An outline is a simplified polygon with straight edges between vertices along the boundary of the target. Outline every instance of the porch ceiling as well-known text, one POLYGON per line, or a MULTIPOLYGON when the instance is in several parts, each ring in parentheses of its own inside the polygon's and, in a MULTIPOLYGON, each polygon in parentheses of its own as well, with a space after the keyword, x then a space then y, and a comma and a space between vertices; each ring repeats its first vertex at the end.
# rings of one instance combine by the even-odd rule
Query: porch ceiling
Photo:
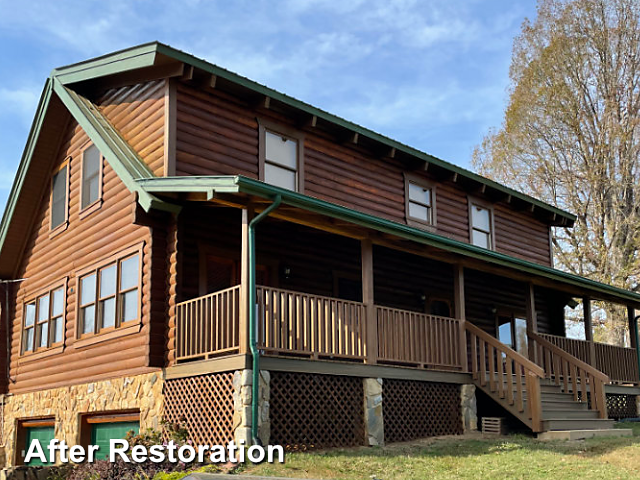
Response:
POLYGON ((489 272, 551 288, 562 290, 574 295, 615 302, 640 308, 640 294, 598 282, 552 268, 455 240, 433 233, 371 215, 242 176, 190 176, 182 177, 144 178, 135 180, 145 192, 175 201, 208 201, 216 204, 242 208, 251 207, 260 212, 279 194, 283 204, 271 216, 358 239, 371 238, 374 243, 453 263, 459 263, 467 267, 489 272))

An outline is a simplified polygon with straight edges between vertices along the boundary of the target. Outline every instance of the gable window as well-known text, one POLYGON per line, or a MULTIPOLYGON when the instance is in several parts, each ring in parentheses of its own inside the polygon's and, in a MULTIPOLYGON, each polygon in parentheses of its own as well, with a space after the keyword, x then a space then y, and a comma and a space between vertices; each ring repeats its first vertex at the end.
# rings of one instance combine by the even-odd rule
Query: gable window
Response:
POLYGON ((140 270, 140 251, 132 254, 125 254, 119 258, 115 258, 80 275, 78 280, 79 296, 79 330, 80 336, 91 335, 115 329, 139 319, 140 270))
POLYGON ((470 208, 470 239, 472 244, 483 248, 492 249, 494 248, 493 213, 493 209, 488 205, 470 199, 469 210, 470 208))
POLYGON ((97 204, 101 198, 102 194, 102 157, 99 150, 95 145, 92 144, 84 150, 82 154, 82 172, 81 195, 81 204, 80 209, 84 210, 93 205, 97 204))
POLYGON ((23 337, 22 346, 22 353, 33 352, 42 349, 46 349, 57 345, 61 345, 63 341, 64 319, 64 285, 60 285, 39 295, 24 305, 23 337))
POLYGON ((57 171, 52 178, 51 211, 51 229, 53 230, 67 222, 68 218, 68 177, 69 165, 67 161, 62 168, 57 171))
POLYGON ((416 176, 405 174, 405 215, 408 224, 419 227, 436 227, 435 199, 435 186, 426 180, 416 176))
POLYGON ((274 126, 260 122, 260 179, 266 183, 290 190, 301 192, 303 188, 303 171, 302 167, 303 151, 303 138, 299 133, 285 127, 274 126))

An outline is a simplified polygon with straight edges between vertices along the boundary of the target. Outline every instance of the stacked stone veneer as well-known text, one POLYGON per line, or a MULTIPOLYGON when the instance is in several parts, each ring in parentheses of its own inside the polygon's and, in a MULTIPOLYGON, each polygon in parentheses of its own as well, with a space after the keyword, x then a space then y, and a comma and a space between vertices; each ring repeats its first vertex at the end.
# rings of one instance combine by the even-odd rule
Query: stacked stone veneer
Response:
MULTIPOLYGON (((234 372, 233 384, 234 388, 233 400, 234 402, 234 415, 233 419, 234 433, 234 438, 237 443, 244 441, 246 446, 252 443, 251 433, 252 419, 252 401, 253 371, 249 369, 234 372)), ((263 445, 269 444, 270 434, 269 404, 270 398, 270 373, 261 369, 259 377, 258 426, 258 434, 263 445)))
POLYGON ((140 430, 150 428, 159 429, 162 416, 162 386, 163 382, 162 373, 158 371, 153 373, 107 380, 39 391, 5 396, 3 437, 5 445, 6 466, 14 465, 17 420, 42 417, 55 417, 55 438, 66 441, 68 445, 78 444, 80 439, 81 414, 126 410, 140 410, 140 430))

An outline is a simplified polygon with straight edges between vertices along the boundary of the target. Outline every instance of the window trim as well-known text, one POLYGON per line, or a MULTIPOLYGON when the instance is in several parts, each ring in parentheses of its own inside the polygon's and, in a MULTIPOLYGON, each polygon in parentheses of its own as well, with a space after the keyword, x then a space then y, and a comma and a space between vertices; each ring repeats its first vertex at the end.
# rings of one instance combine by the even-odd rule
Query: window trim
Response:
POLYGON ((273 133, 297 142, 297 160, 296 183, 296 192, 303 194, 305 182, 304 171, 304 141, 305 137, 304 133, 293 128, 276 123, 266 119, 258 118, 259 138, 259 151, 258 160, 259 180, 265 182, 266 148, 266 131, 273 133))
POLYGON ((71 156, 68 156, 51 175, 50 184, 50 196, 49 201, 50 205, 49 210, 49 229, 50 231, 49 236, 50 238, 66 230, 69 223, 69 206, 70 184, 70 170, 71 156), (65 168, 66 166, 65 197, 64 220, 57 226, 53 227, 52 223, 53 219, 53 181, 55 176, 65 168))
MULTIPOLYGON (((473 233, 474 229, 473 224, 473 207, 476 205, 489 211, 489 220, 491 231, 489 232, 490 241, 490 245, 487 250, 496 251, 495 234, 495 225, 494 221, 495 215, 493 204, 476 197, 468 196, 468 215, 469 237, 469 243, 473 246, 473 233)), ((485 247, 477 247, 481 249, 485 247)), ((481 230, 483 233, 488 233, 481 230)))
MULTIPOLYGON (((68 277, 64 277, 61 281, 53 283, 48 286, 37 291, 33 294, 28 296, 27 299, 22 301, 22 309, 20 325, 20 350, 19 359, 22 360, 43 358, 44 357, 62 352, 65 346, 67 311, 67 295, 68 277), (38 321, 37 317, 38 313, 38 299, 49 294, 49 315, 51 315, 51 311, 53 304, 51 301, 51 296, 53 292, 62 288, 63 296, 63 308, 61 321, 62 323, 62 340, 45 347, 37 347, 38 341, 38 321), (33 328, 34 333, 33 342, 33 350, 25 351, 25 336, 26 306, 33 303, 36 307, 34 325, 28 328, 33 328)), ((47 319, 49 336, 51 331, 51 317, 47 319)))
POLYGON ((82 147, 80 155, 80 187, 79 218, 84 218, 93 212, 101 208, 103 201, 103 179, 104 181, 103 173, 105 157, 104 157, 98 148, 93 142, 89 142, 84 146, 82 147), (99 156, 98 187, 98 198, 86 206, 82 208, 82 200, 84 192, 84 153, 92 146, 98 150, 99 156))
POLYGON ((144 247, 144 241, 116 253, 75 272, 76 293, 75 320, 75 336, 74 347, 80 347, 89 345, 139 332, 142 322, 142 299, 144 259, 143 253, 144 247), (98 312, 99 294, 99 270, 114 263, 118 263, 137 253, 139 257, 138 286, 138 315, 136 319, 118 323, 120 299, 119 289, 120 273, 119 267, 116 277, 116 322, 114 326, 101 329, 97 328, 99 320, 98 312), (84 334, 82 332, 80 314, 81 307, 80 298, 81 293, 80 282, 81 278, 92 273, 96 275, 96 294, 94 302, 96 327, 93 332, 84 334))
POLYGON ((437 231, 437 204, 436 197, 437 185, 431 180, 409 173, 405 172, 404 177, 405 216, 405 220, 408 225, 432 231, 437 231), (431 190, 431 222, 427 222, 423 220, 416 218, 410 216, 409 211, 410 200, 409 195, 409 187, 410 183, 416 185, 422 188, 427 188, 431 190))

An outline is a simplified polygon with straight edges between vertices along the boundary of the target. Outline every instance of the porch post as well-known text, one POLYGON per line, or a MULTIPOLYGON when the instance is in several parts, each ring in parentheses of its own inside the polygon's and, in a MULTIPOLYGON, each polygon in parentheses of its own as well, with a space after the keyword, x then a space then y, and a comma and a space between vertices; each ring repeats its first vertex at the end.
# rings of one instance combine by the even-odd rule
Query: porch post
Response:
POLYGON ((249 293, 248 289, 249 279, 249 223, 254 215, 252 209, 243 209, 241 223, 241 240, 240 279, 241 284, 240 293, 239 330, 239 354, 249 354, 249 293))
POLYGON ((459 320, 460 342, 460 361, 463 372, 468 370, 467 348, 466 329, 465 323, 466 321, 465 298, 464 268, 461 264, 454 264, 453 267, 454 291, 454 302, 455 318, 459 320))
POLYGON ((588 343, 589 347, 589 364, 597 369, 596 362, 595 345, 593 341, 592 315, 591 302, 591 298, 586 296, 583 299, 584 322, 585 334, 585 339, 588 343))
MULTIPOLYGON (((538 332, 537 315, 535 304, 535 292, 533 283, 528 283, 526 290, 525 298, 526 316, 526 325, 527 335, 538 332)), ((529 340, 528 345, 528 349, 529 359, 534 362, 536 362, 536 350, 535 343, 529 340)))
POLYGON ((361 242, 361 259, 362 281, 362 299, 365 306, 366 342, 366 363, 376 364, 378 355, 377 321, 374 300, 373 252, 371 239, 363 239, 361 242))
POLYGON ((631 348, 636 349, 637 347, 637 339, 635 333, 635 309, 631 306, 627 306, 628 326, 629 329, 630 343, 631 348))

